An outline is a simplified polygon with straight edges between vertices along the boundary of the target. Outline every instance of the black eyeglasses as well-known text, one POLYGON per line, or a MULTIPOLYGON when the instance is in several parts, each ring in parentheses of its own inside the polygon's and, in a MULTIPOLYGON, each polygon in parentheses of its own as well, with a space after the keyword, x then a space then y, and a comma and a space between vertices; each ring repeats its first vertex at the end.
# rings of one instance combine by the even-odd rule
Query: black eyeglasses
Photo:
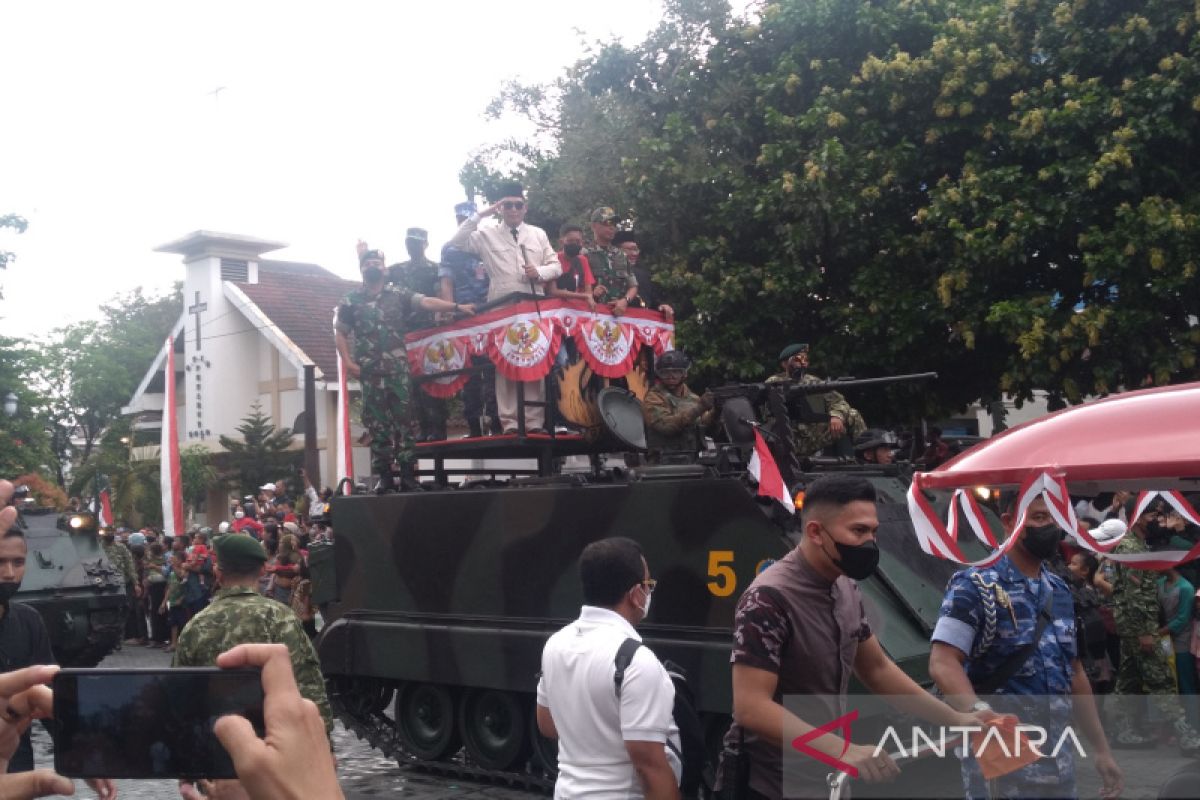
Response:
POLYGON ((520 210, 524 209, 525 205, 524 201, 507 201, 501 204, 504 210, 520 210))

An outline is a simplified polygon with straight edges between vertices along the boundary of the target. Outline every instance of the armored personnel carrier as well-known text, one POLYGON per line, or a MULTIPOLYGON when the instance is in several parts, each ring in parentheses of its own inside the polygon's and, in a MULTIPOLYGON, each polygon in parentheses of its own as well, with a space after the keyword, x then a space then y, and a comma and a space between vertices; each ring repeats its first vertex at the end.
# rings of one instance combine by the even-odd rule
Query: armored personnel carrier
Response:
MULTIPOLYGON (((317 646, 336 712, 348 727, 400 761, 447 773, 546 789, 552 786, 556 751, 536 729, 534 695, 543 644, 552 633, 577 616, 582 602, 576 566, 582 549, 599 538, 620 535, 638 540, 658 584, 651 614, 638 630, 657 655, 685 668, 712 753, 729 725, 732 704, 729 658, 735 603, 755 576, 794 546, 797 522, 772 501, 759 497, 745 473, 754 434, 745 415, 757 413, 742 395, 765 392, 761 385, 725 392, 728 442, 690 462, 628 468, 606 466, 599 453, 645 443, 640 407, 617 390, 594 411, 609 431, 598 439, 535 433, 418 446, 434 466, 427 492, 339 496, 332 502, 334 544, 310 553, 315 595, 326 623, 317 646), (590 466, 572 474, 560 468, 565 455, 588 454, 590 466), (457 488, 450 488, 447 463, 474 464, 457 488), (501 466, 523 456, 528 474, 501 466)), ((924 556, 917 545, 905 505, 907 475, 897 466, 866 467, 837 459, 795 462, 784 477, 799 491, 822 470, 852 470, 873 482, 879 494, 881 562, 876 576, 862 584, 874 630, 891 657, 918 680, 926 680, 929 638, 953 564, 924 556)))
POLYGON ((60 514, 52 509, 27 508, 22 510, 20 521, 28 547, 26 569, 20 590, 14 598, 36 609, 41 615, 47 627, 56 661, 62 666, 79 667, 94 666, 121 643, 128 607, 123 576, 111 567, 100 546, 95 518, 88 513, 60 514))

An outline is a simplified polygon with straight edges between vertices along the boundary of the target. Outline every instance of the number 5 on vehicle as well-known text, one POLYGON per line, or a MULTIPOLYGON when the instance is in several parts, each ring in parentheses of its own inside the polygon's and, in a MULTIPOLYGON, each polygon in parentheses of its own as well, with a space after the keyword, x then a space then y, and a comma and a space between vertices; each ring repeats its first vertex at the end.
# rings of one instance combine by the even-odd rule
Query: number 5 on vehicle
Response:
POLYGON ((715 597, 727 597, 733 594, 736 588, 737 579, 732 564, 735 553, 731 550, 709 550, 707 572, 710 578, 707 584, 708 589, 715 597))

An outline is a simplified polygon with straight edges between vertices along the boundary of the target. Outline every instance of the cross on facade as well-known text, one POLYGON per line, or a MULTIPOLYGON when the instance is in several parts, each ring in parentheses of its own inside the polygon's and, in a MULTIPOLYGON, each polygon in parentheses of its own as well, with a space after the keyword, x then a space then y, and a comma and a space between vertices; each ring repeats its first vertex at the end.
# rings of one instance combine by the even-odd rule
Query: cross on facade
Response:
POLYGON ((195 303, 187 309, 188 313, 194 315, 196 328, 196 346, 197 350, 201 349, 201 327, 200 314, 207 309, 207 304, 200 302, 200 294, 197 290, 195 293, 195 303))

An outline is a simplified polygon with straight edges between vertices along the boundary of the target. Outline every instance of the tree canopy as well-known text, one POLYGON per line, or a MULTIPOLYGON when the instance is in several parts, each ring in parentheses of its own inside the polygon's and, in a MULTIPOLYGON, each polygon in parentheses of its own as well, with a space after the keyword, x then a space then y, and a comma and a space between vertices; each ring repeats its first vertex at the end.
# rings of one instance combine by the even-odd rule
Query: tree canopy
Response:
POLYGON ((669 0, 662 25, 640 44, 598 43, 552 86, 508 86, 489 111, 523 117, 536 135, 487 149, 462 170, 469 193, 501 178, 517 177, 529 188, 532 221, 552 227, 565 220, 585 222, 589 207, 612 204, 637 229, 645 256, 679 313, 679 338, 707 379, 757 378, 772 368, 780 346, 795 339, 813 342, 815 373, 869 375, 937 369, 943 377, 927 392, 898 386, 865 403, 868 411, 937 415, 1007 391, 1021 400, 1044 388, 1055 402, 1077 402, 1087 395, 1196 378, 1200 304, 1200 161, 1200 25, 1192 2, 1161 0, 1132 4, 1108 0, 776 0, 748 19, 734 18, 721 0, 669 0))

